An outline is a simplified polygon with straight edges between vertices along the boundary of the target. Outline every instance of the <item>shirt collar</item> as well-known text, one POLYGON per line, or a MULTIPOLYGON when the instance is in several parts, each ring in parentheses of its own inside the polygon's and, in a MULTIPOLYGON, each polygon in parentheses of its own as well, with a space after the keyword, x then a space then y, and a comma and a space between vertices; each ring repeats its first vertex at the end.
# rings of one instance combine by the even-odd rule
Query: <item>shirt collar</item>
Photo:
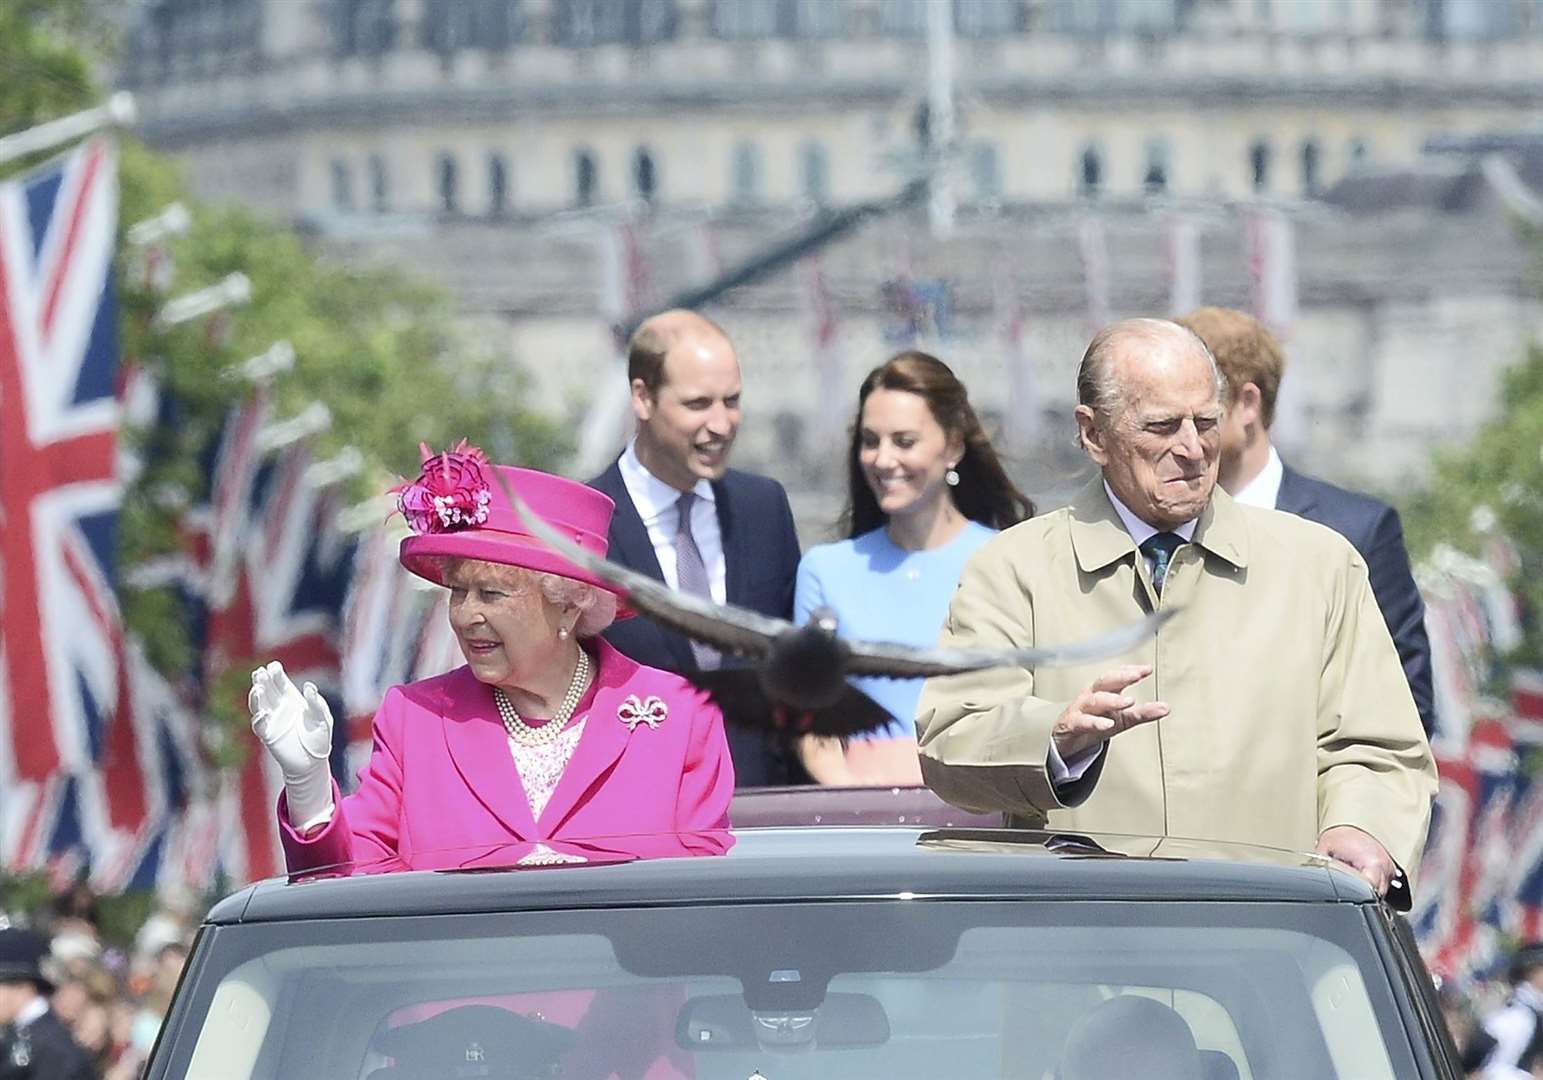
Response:
MULTIPOLYGON (((625 486, 645 527, 656 523, 663 514, 674 509, 681 493, 649 472, 636 455, 635 438, 629 441, 617 464, 625 486)), ((710 504, 716 503, 712 483, 703 479, 698 481, 692 490, 695 495, 710 504)))
MULTIPOLYGON (((1100 476, 1095 476, 1069 506, 1071 542, 1080 568, 1085 573, 1096 573, 1136 551, 1136 544, 1159 531, 1138 518, 1119 503, 1100 476)), ((1238 568, 1246 567, 1248 547, 1245 513, 1255 512, 1239 510, 1228 495, 1218 486, 1200 517, 1174 531, 1238 568)))
POLYGON ((1237 503, 1270 509, 1276 508, 1284 472, 1283 464, 1275 448, 1270 444, 1266 461, 1260 472, 1232 496, 1237 503))
POLYGON ((24 1006, 17 1013, 14 1020, 14 1026, 19 1029, 24 1028, 30 1025, 47 1012, 48 1008, 48 1000, 40 995, 34 997, 24 1006))
POLYGON ((1103 483, 1105 492, 1124 526, 1137 548, 1149 538, 1161 531, 1168 531, 1177 534, 1187 543, 1193 540, 1198 519, 1192 519, 1170 530, 1160 530, 1141 519, 1130 510, 1114 493, 1105 479, 1103 483))

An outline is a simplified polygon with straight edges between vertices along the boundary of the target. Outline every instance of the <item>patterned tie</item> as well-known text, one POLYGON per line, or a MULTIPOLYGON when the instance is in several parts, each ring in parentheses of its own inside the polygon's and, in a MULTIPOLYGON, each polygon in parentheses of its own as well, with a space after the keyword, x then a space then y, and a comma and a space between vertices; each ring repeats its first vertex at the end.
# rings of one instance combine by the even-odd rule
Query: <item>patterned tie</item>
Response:
MULTIPOLYGON (((680 495, 677 504, 678 517, 675 544, 678 589, 711 601, 713 597, 705 564, 692 532, 691 512, 696 496, 694 492, 689 491, 680 495)), ((721 661, 720 652, 710 646, 691 639, 690 644, 698 667, 705 670, 719 668, 721 661)))
POLYGON ((1150 537, 1139 546, 1141 551, 1152 563, 1151 576, 1155 591, 1161 596, 1167 572, 1174 552, 1186 542, 1179 534, 1169 532, 1159 532, 1150 537))

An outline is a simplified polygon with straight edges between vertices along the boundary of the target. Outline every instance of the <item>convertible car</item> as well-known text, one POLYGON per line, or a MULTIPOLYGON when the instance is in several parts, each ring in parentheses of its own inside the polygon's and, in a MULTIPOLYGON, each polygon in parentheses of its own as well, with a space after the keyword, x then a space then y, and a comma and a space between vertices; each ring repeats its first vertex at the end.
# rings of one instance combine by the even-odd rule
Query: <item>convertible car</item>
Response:
POLYGON ((689 837, 612 838, 550 849, 437 853, 435 868, 376 874, 363 867, 254 885, 219 902, 203 926, 146 1074, 152 1080, 548 1080, 806 1080, 1089 1080, 1399 1080, 1461 1077, 1409 929, 1359 878, 1314 856, 1160 839, 891 824, 754 829, 689 837))

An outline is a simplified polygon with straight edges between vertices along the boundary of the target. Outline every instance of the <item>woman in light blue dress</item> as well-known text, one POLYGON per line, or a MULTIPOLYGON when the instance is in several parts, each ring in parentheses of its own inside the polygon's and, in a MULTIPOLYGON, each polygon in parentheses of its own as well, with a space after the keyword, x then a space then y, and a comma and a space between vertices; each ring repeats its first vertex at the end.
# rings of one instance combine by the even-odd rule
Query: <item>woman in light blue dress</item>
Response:
MULTIPOLYGON (((919 645, 935 643, 966 559, 995 532, 1033 515, 1033 504, 1008 478, 968 399, 966 389, 946 364, 927 353, 908 349, 870 372, 861 386, 848 457, 848 503, 837 528, 847 539, 814 547, 802 557, 797 576, 793 617, 801 623, 815 607, 834 610, 844 636, 919 645)), ((855 684, 893 715, 889 727, 847 741, 805 736, 798 753, 816 782, 834 785, 920 785, 913 713, 923 680, 853 679, 855 684)))

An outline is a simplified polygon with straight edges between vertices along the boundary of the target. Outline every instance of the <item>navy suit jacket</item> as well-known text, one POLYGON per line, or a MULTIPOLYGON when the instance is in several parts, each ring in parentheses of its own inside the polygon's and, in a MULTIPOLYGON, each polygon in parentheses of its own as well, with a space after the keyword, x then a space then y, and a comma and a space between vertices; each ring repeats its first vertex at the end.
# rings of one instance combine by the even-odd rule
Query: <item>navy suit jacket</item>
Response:
POLYGON ((1424 604, 1414 580, 1398 514, 1392 507, 1370 496, 1352 492, 1293 470, 1286 466, 1275 507, 1330 527, 1350 541, 1368 565, 1371 587, 1395 644, 1426 733, 1430 733, 1434 722, 1434 701, 1429 641, 1424 623, 1424 604))
MULTIPOLYGON (((726 602, 777 618, 790 619, 800 549, 786 491, 775 480, 730 469, 713 487, 725 558, 726 602)), ((610 524, 608 558, 662 582, 664 577, 645 526, 628 493, 618 465, 614 464, 589 484, 613 498, 616 508, 610 524)), ((789 743, 730 725, 726 726, 738 787, 809 782, 789 743)), ((640 664, 677 672, 691 671, 696 665, 686 637, 640 616, 615 623, 604 635, 614 647, 640 664)))

